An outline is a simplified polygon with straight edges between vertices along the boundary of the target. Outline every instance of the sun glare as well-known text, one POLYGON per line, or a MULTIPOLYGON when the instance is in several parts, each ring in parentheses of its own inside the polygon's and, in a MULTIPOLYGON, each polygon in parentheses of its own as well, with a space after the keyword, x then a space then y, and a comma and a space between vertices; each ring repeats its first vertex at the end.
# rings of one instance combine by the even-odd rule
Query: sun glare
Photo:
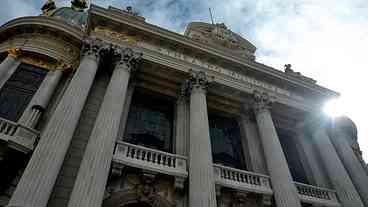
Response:
POLYGON ((324 113, 325 113, 329 116, 334 117, 336 117, 344 115, 344 109, 343 105, 341 101, 342 100, 338 98, 336 99, 332 99, 326 102, 323 109, 324 113))

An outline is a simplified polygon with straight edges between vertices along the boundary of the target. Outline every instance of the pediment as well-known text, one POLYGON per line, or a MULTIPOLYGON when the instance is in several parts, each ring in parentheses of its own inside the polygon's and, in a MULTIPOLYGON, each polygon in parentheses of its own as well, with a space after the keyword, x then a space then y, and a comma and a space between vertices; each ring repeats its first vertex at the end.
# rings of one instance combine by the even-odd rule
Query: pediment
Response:
POLYGON ((235 33, 228 29, 225 24, 221 23, 222 24, 211 24, 200 22, 193 22, 188 25, 186 30, 185 35, 196 41, 216 47, 219 49, 225 50, 232 53, 234 55, 245 57, 254 60, 255 58, 254 54, 257 48, 247 40, 235 33))

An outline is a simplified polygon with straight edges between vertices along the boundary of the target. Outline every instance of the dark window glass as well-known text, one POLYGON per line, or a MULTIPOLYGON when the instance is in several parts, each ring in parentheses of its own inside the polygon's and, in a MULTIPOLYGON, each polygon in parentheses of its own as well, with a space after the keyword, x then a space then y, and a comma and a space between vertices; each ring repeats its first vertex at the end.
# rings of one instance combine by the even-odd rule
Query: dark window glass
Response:
POLYGON ((134 94, 131 105, 128 117, 127 125, 124 139, 132 144, 136 144, 160 150, 168 152, 171 152, 173 125, 173 105, 170 101, 160 98, 147 96, 138 92, 134 94))
POLYGON ((240 137, 240 130, 237 121, 233 119, 210 114, 209 117, 209 121, 211 141, 213 158, 213 162, 240 169, 246 169, 243 159, 243 154, 241 146, 240 137))
POLYGON ((309 183, 306 177, 306 175, 304 169, 300 160, 300 157, 298 152, 296 148, 296 145, 293 139, 290 134, 287 133, 282 131, 283 130, 278 130, 278 134, 280 142, 288 164, 290 172, 294 180, 294 181, 308 184, 309 183))
POLYGON ((0 91, 0 117, 6 119, 13 121, 17 121, 21 116, 23 112, 27 106, 38 89, 48 71, 26 64, 21 64, 18 68, 10 78, 4 85, 0 91))

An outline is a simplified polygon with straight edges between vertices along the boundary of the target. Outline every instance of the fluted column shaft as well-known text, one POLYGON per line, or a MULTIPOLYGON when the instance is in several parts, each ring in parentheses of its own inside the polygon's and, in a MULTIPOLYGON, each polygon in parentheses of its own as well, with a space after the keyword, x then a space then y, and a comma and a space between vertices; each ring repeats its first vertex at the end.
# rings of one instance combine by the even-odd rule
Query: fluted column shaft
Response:
POLYGON ((272 186, 274 191, 274 195, 277 207, 301 207, 301 205, 298 194, 288 167, 288 163, 287 162, 275 128, 272 119, 269 109, 270 99, 267 94, 263 93, 255 92, 254 96, 255 102, 255 108, 256 119, 263 147, 267 165, 268 170, 271 178, 272 186))
POLYGON ((260 139, 259 138, 258 130, 255 121, 249 111, 248 111, 241 113, 240 120, 242 135, 242 139, 241 141, 243 146, 243 150, 246 155, 247 153, 247 162, 248 160, 247 166, 250 168, 248 169, 258 173, 267 174, 265 159, 263 153, 262 144, 260 139))
POLYGON ((13 49, 8 51, 9 55, 8 53, 7 57, 1 62, 0 67, 0 89, 2 88, 5 83, 17 69, 21 62, 18 57, 20 52, 20 50, 18 49, 13 49))
POLYGON ((118 134, 119 126, 123 109, 123 103, 125 103, 126 94, 130 75, 130 71, 136 67, 141 55, 132 51, 131 49, 127 48, 121 51, 121 60, 116 66, 114 70, 109 84, 106 91, 103 102, 100 109, 85 152, 71 196, 68 206, 71 207, 79 207, 83 206, 94 207, 99 207, 102 205, 105 188, 113 155, 114 145, 118 134))
POLYGON ((210 139, 208 118, 206 96, 206 90, 207 82, 206 75, 202 72, 193 72, 192 77, 189 82, 191 92, 190 95, 190 138, 189 161, 189 207, 217 207, 213 169, 212 153, 210 139))
POLYGON ((352 139, 348 133, 340 128, 334 127, 333 130, 333 137, 330 137, 333 144, 342 162, 350 177, 364 204, 368 207, 368 177, 363 167, 355 154, 348 141, 348 139, 352 139))
POLYGON ((37 146, 9 203, 9 206, 34 207, 45 207, 48 201, 68 148, 72 137, 75 130, 82 110, 86 100, 97 70, 99 60, 98 55, 99 45, 91 41, 86 41, 84 49, 87 51, 85 56, 82 59, 81 63, 51 118, 41 136, 40 141, 37 146))
POLYGON ((313 137, 319 152, 321 156, 320 156, 324 164, 325 168, 333 186, 336 191, 339 198, 343 206, 352 207, 364 207, 360 197, 342 163, 338 156, 336 151, 324 128, 318 126, 314 129, 312 129, 313 133, 313 137))
POLYGON ((175 145, 176 151, 175 149, 176 154, 187 156, 188 152, 188 144, 189 128, 188 123, 189 125, 189 107, 188 100, 185 94, 181 93, 176 103, 176 130, 175 145))
POLYGON ((328 181, 328 178, 325 172, 324 172, 320 158, 318 156, 317 150, 314 145, 312 138, 308 136, 302 131, 305 131, 301 129, 297 131, 300 133, 297 136, 295 140, 296 140, 297 146, 296 146, 301 158, 302 158, 302 164, 307 172, 308 176, 310 176, 315 185, 319 186, 320 187, 330 188, 331 187, 328 181))

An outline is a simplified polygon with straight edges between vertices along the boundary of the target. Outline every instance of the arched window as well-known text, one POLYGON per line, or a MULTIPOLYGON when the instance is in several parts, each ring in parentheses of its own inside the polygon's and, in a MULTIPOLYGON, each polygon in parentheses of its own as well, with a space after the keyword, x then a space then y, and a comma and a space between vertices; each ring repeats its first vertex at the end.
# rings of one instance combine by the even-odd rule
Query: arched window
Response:
POLYGON ((0 91, 0 117, 9 120, 13 121, 17 121, 21 116, 34 95, 38 89, 47 73, 47 71, 37 67, 30 65, 22 63, 7 81, 3 86, 0 91))

